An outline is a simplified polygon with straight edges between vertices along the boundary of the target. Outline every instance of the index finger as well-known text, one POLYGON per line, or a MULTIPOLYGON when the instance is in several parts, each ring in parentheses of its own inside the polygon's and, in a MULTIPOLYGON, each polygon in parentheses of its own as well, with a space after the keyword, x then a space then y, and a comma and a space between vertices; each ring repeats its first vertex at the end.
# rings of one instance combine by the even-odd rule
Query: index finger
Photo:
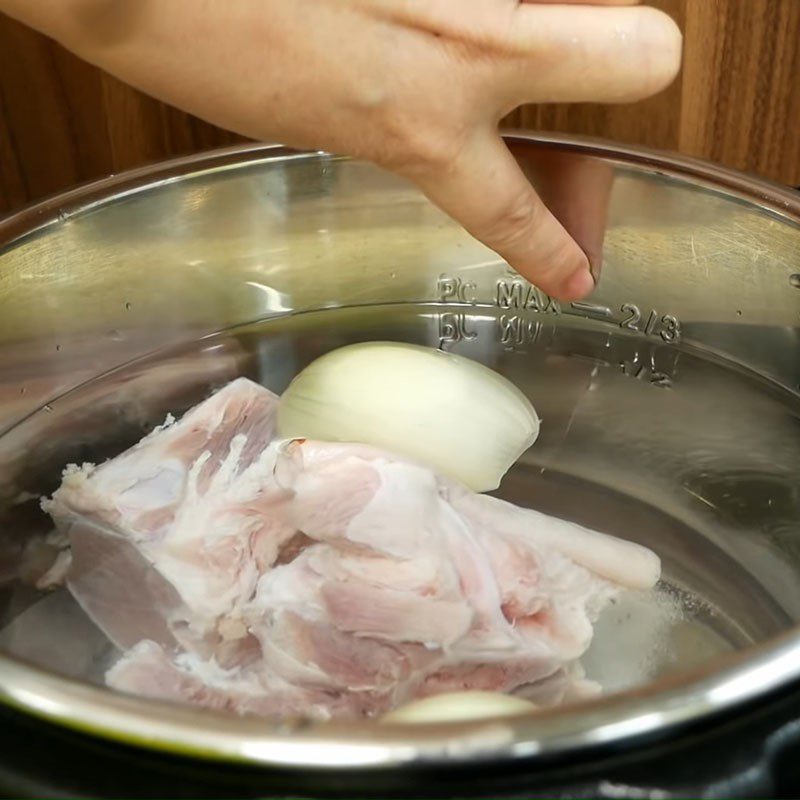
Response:
POLYGON ((616 6, 635 5, 639 4, 642 0, 521 0, 522 3, 556 4, 565 5, 611 5, 616 6))
POLYGON ((597 284, 602 264, 603 244, 606 230, 608 209, 614 178, 613 169, 608 163, 593 160, 574 153, 562 153, 548 149, 540 151, 526 149, 521 160, 521 167, 534 186, 540 198, 588 257, 591 274, 597 284))
POLYGON ((585 5, 581 6, 534 2, 527 2, 516 6, 513 23, 506 29, 505 58, 494 63, 490 80, 503 113, 523 103, 570 102, 629 102, 646 98, 666 88, 678 73, 681 62, 682 38, 677 25, 668 15, 647 6, 585 5))

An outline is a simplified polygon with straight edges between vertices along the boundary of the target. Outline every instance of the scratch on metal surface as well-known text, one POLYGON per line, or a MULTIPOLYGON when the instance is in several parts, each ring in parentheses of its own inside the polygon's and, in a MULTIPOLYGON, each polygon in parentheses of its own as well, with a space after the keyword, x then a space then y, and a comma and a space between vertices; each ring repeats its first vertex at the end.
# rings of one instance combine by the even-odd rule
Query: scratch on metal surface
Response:
POLYGON ((683 487, 686 492, 715 511, 719 509, 710 501, 687 487, 683 487))

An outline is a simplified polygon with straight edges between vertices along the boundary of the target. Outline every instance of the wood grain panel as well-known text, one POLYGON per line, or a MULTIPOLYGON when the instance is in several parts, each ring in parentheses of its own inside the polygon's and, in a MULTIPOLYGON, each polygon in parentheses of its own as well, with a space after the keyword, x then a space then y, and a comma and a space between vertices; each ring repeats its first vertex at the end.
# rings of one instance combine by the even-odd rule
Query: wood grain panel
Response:
POLYGON ((102 168, 100 164, 81 164, 70 122, 70 115, 60 71, 56 68, 51 44, 44 38, 36 35, 17 24, 4 25, 0 45, 0 79, 2 86, 3 119, 7 127, 0 135, 6 142, 5 151, 12 153, 16 163, 8 172, 15 172, 20 176, 26 197, 38 197, 51 191, 56 187, 70 185, 79 179, 82 166, 91 172, 93 167, 102 168))
POLYGON ((795 184, 800 184, 800 3, 795 0, 689 0, 685 24, 686 48, 682 88, 682 108, 678 146, 683 152, 718 161, 795 184))
MULTIPOLYGON (((522 108, 505 121, 509 125, 590 135, 688 153, 800 186, 800 0, 648 0, 674 16, 685 32, 685 57, 682 75, 668 91, 643 103, 628 106, 550 105, 522 108)), ((176 155, 234 143, 242 139, 148 98, 84 63, 45 38, 0 15, 0 213, 82 181, 176 155)))

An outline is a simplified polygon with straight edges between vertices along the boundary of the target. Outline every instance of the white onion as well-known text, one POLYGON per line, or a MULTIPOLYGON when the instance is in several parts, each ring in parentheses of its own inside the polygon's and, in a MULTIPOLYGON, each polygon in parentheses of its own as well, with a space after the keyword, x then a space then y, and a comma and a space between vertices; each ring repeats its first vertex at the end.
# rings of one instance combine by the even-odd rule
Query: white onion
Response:
POLYGON ((380 721, 390 723, 423 723, 469 721, 502 716, 510 716, 528 713, 537 709, 535 705, 520 698, 499 693, 482 691, 464 691, 441 694, 414 701, 383 716, 380 721))
POLYGON ((496 489, 506 471, 537 438, 540 422, 532 405, 519 389, 496 372, 472 360, 427 347, 391 342, 373 342, 347 346, 322 356, 297 375, 283 395, 278 412, 278 435, 284 438, 305 438, 372 445, 422 463, 481 492, 496 489))

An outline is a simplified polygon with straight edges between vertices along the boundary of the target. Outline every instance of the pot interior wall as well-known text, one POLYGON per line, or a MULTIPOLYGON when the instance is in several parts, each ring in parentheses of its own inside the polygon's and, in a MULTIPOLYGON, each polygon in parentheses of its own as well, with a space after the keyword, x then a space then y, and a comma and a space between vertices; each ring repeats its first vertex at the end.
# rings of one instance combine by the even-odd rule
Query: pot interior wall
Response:
MULTIPOLYGON (((316 155, 285 158, 263 151, 168 182, 158 182, 87 208, 67 207, 53 221, 0 249, 0 545, 0 649, 81 681, 99 682, 116 652, 64 590, 40 592, 33 584, 55 553, 45 540, 51 525, 38 500, 56 487, 65 463, 103 460, 238 375, 247 375, 279 393, 312 358, 349 342, 388 339, 430 344, 475 358, 510 378, 530 397, 543 420, 541 439, 512 470, 498 493, 507 499, 642 543, 658 552, 665 564, 664 580, 653 596, 630 596, 602 618, 585 667, 612 692, 684 670, 731 650, 743 650, 790 630, 800 621, 800 380, 800 230, 794 217, 717 187, 614 157, 589 156, 566 148, 566 158, 594 158, 613 174, 602 282, 587 303, 562 304, 539 292, 433 208, 412 187, 368 165, 316 155)), ((541 157, 534 143, 511 142, 520 161, 541 157)))

